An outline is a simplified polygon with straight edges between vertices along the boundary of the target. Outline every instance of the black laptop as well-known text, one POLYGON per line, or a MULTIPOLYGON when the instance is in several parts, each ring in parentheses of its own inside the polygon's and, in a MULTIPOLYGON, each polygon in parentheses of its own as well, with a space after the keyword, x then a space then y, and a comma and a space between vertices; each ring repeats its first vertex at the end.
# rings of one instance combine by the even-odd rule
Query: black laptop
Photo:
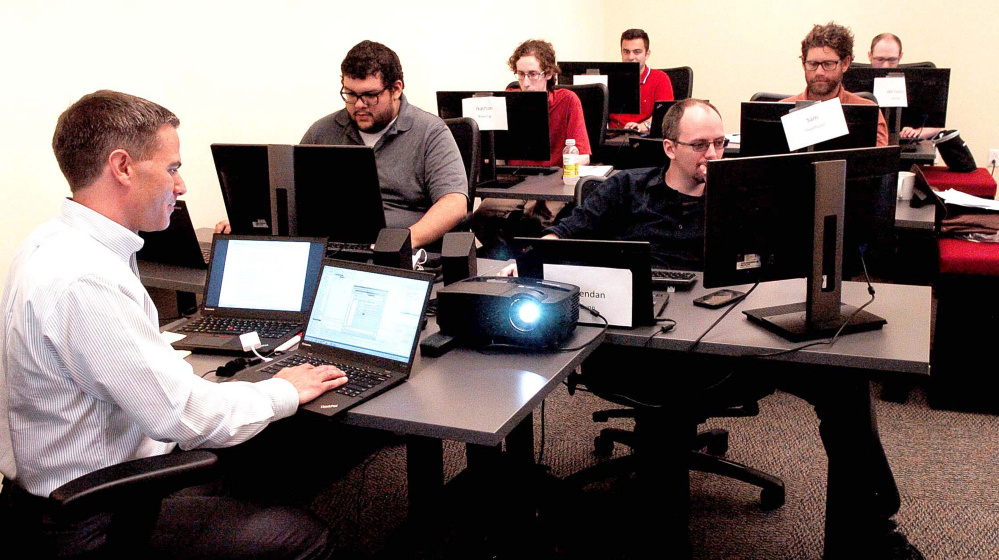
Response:
POLYGON ((265 353, 272 351, 302 331, 326 248, 326 240, 322 238, 216 235, 213 240, 213 247, 199 316, 181 326, 177 332, 186 336, 172 345, 177 349, 199 352, 243 354, 239 335, 256 330, 262 345, 258 352, 265 353))
MULTIPOLYGON (((580 303, 593 307, 603 315, 611 326, 630 327, 655 324, 651 269, 650 244, 644 241, 514 238, 513 249, 519 276, 564 282, 580 286, 580 303)), ((603 324, 600 320, 585 312, 579 312, 579 323, 603 324)))
POLYGON ((138 232, 144 240, 143 248, 137 253, 137 259, 142 261, 201 269, 207 269, 210 252, 210 244, 203 244, 199 241, 184 200, 177 200, 171 216, 169 226, 164 230, 156 232, 138 232))
POLYGON ((406 380, 411 371, 434 278, 433 274, 350 261, 325 259, 302 341, 297 350, 278 359, 237 373, 232 380, 257 381, 268 379, 283 368, 304 363, 336 365, 346 373, 350 381, 339 389, 329 392, 306 404, 302 408, 328 417, 344 411, 406 380))

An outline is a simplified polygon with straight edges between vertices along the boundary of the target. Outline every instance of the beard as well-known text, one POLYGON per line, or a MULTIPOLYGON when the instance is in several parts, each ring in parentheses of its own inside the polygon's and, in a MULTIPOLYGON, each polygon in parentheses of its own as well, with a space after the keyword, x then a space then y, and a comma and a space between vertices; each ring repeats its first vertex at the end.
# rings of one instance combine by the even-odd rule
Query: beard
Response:
POLYGON ((832 81, 826 78, 818 79, 820 78, 814 78, 807 83, 809 93, 814 96, 825 96, 836 90, 841 83, 837 81, 832 81))

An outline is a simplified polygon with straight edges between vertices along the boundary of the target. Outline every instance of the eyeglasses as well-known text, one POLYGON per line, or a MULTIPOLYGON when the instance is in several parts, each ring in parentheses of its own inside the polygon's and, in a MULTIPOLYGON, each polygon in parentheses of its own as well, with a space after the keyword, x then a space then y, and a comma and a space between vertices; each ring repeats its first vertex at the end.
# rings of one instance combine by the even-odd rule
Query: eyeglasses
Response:
POLYGON ((709 146, 713 146, 716 151, 721 151, 730 144, 728 138, 723 137, 708 141, 701 141, 690 143, 681 141, 674 139, 672 141, 677 144, 688 146, 695 152, 703 153, 708 150, 709 146))
POLYGON ((820 65, 825 71, 831 71, 837 68, 842 60, 813 61, 809 60, 805 60, 803 64, 807 71, 816 71, 820 65))
POLYGON ((872 60, 873 63, 882 64, 898 65, 900 58, 896 57, 874 57, 872 60))
POLYGON ((368 92, 359 94, 351 91, 345 88, 341 88, 340 95, 344 101, 349 104, 355 104, 359 98, 365 106, 369 107, 378 104, 380 95, 390 88, 386 87, 377 92, 368 92))
POLYGON ((533 71, 527 72, 521 72, 519 71, 514 73, 519 80, 526 80, 535 81, 540 78, 545 76, 544 72, 533 71))

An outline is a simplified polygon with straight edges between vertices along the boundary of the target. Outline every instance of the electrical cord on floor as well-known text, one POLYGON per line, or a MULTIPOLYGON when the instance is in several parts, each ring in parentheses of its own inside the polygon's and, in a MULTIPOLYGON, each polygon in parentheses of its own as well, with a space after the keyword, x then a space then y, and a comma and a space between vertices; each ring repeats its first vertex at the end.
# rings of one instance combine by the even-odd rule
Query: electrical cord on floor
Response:
POLYGON ((740 304, 759 286, 759 282, 756 282, 746 293, 734 299, 726 311, 697 338, 686 351, 689 352, 693 352, 705 336, 718 324, 733 310, 740 304))

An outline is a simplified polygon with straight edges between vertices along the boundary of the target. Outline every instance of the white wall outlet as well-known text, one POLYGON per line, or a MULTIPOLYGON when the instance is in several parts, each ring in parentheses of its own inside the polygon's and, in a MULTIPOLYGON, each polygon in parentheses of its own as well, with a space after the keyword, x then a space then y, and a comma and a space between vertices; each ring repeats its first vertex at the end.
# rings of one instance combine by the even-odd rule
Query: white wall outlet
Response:
POLYGON ((999 161, 999 149, 990 149, 988 155, 987 166, 996 166, 999 161))

